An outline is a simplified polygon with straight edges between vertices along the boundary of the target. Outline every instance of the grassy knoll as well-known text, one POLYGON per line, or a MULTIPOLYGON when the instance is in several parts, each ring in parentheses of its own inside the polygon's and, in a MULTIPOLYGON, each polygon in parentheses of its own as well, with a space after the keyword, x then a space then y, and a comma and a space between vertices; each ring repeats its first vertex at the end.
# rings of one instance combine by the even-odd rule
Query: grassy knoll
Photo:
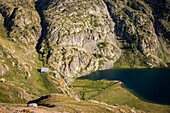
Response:
POLYGON ((75 99, 71 97, 65 95, 59 94, 51 94, 42 97, 36 100, 35 100, 39 107, 45 106, 46 108, 50 108, 50 110, 60 112, 78 113, 133 113, 131 112, 136 111, 138 113, 143 113, 142 111, 131 108, 127 106, 111 106, 104 103, 102 103, 95 101, 78 101, 75 99))
POLYGON ((102 102, 104 102, 111 105, 128 105, 129 107, 133 107, 140 110, 151 113, 169 113, 170 111, 170 106, 166 105, 163 105, 155 104, 143 101, 135 96, 130 92, 122 87, 119 83, 114 82, 116 81, 97 80, 99 81, 83 80, 76 80, 72 85, 75 92, 79 95, 81 99, 88 100, 96 100, 102 102))

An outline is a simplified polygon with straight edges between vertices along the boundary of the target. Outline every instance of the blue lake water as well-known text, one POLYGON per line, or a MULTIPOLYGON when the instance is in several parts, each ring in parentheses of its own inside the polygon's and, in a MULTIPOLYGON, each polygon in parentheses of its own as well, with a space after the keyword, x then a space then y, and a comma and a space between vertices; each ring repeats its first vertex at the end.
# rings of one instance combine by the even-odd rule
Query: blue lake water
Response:
POLYGON ((146 101, 153 102, 153 103, 166 104, 170 105, 170 69, 162 68, 156 68, 152 69, 115 69, 111 70, 99 71, 92 73, 86 76, 80 77, 79 79, 99 80, 103 79, 110 80, 118 80, 122 82, 123 82, 125 88, 126 88, 132 92, 137 96, 142 99, 146 101))

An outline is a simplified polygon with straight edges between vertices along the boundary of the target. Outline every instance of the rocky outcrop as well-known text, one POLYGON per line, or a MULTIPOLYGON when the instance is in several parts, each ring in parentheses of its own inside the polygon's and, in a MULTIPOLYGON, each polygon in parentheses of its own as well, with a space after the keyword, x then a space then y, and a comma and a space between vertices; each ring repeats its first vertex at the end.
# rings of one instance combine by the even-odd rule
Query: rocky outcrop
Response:
POLYGON ((147 57, 146 62, 150 67, 154 67, 164 63, 159 55, 162 51, 160 45, 161 47, 157 34, 156 36, 153 20, 154 22, 154 16, 153 18, 151 7, 149 7, 149 5, 143 1, 137 0, 128 0, 130 1, 125 0, 121 1, 115 0, 105 0, 105 4, 106 3, 111 16, 112 16, 113 21, 116 23, 115 28, 115 32, 118 37, 119 42, 120 42, 123 47, 121 48, 126 50, 128 49, 132 50, 133 53, 137 53, 138 50, 144 55, 147 57))
POLYGON ((55 69, 61 74, 69 76, 84 75, 94 71, 99 70, 109 69, 113 67, 114 63, 121 55, 121 51, 117 42, 116 37, 114 33, 114 23, 110 17, 107 8, 105 4, 102 0, 96 1, 98 0, 92 1, 85 0, 79 1, 74 1, 60 0, 57 2, 54 0, 49 7, 45 12, 46 19, 49 25, 48 30, 48 41, 50 45, 50 56, 48 60, 49 65, 55 69))
POLYGON ((145 0, 145 1, 151 8, 154 19, 154 22, 153 20, 155 31, 156 33, 159 38, 159 40, 161 44, 161 48, 163 49, 165 55, 163 56, 165 61, 170 62, 169 58, 170 54, 170 46, 169 48, 170 40, 170 14, 169 16, 170 12, 170 1, 168 0, 161 0, 163 1, 155 0, 145 0))
POLYGON ((40 75, 39 71, 37 70, 42 68, 40 60, 39 62, 38 54, 35 47, 37 43, 40 36, 41 32, 40 18, 38 13, 35 8, 35 4, 33 0, 0 0, 0 78, 3 78, 7 81, 3 83, 1 81, 0 84, 0 98, 0 102, 11 103, 22 103, 34 98, 39 95, 39 97, 43 93, 51 92, 52 91, 56 92, 57 91, 53 85, 47 77, 46 75, 40 75), (48 86, 50 87, 46 88, 46 84, 50 85, 48 86))
POLYGON ((16 42, 21 42, 28 45, 28 44, 32 44, 34 45, 36 44, 41 32, 40 19, 40 18, 36 10, 35 9, 33 0, 21 0, 23 1, 17 0, 7 0, 9 1, 0 0, 0 12, 3 16, 5 21, 4 20, 4 25, 8 31, 8 36, 9 34, 10 39, 16 42))
POLYGON ((12 102, 21 98, 23 94, 29 93, 30 97, 46 93, 58 91, 68 95, 74 95, 66 82, 74 81, 72 77, 77 77, 85 75, 98 70, 112 69, 114 67, 125 68, 138 67, 155 67, 166 66, 165 63, 170 62, 169 29, 170 31, 169 18, 169 4, 168 0, 86 0, 0 0, 0 76, 6 80, 0 87, 4 91, 2 95, 8 97, 15 97, 12 102), (37 70, 44 66, 49 68, 50 72, 47 74, 40 74, 37 70), (5 85, 13 88, 11 95, 5 95, 11 89, 5 90, 5 85), (25 92, 21 94, 21 90, 25 92))
POLYGON ((165 39, 170 40, 170 21, 169 23, 170 19, 169 21, 170 17, 169 18, 170 10, 170 1, 168 0, 161 0, 163 1, 155 0, 145 0, 146 3, 149 4, 149 5, 151 8, 154 19, 154 25, 156 33, 159 37, 161 36, 163 38, 167 38, 165 39))
MULTIPOLYGON (((40 55, 40 60, 43 61, 44 66, 50 66, 52 70, 56 71, 61 75, 73 77, 74 76, 81 76, 97 70, 101 70, 110 69, 115 66, 115 62, 121 65, 117 67, 123 67, 124 63, 118 63, 123 62, 127 63, 129 67, 133 67, 132 63, 137 66, 152 67, 159 67, 170 61, 168 43, 169 43, 168 32, 169 27, 167 18, 168 18, 169 5, 159 5, 166 10, 161 19, 161 13, 157 14, 156 11, 159 11, 154 6, 158 1, 152 3, 146 0, 145 1, 139 0, 125 0, 121 1, 115 0, 96 0, 92 1, 80 0, 81 1, 73 0, 39 0, 9 1, 2 1, 0 5, 1 18, 4 18, 4 25, 7 29, 8 35, 14 42, 21 42, 25 44, 33 44, 40 55), (158 28, 159 22, 163 26, 163 30, 158 28)), ((164 4, 166 3, 162 2, 160 3, 164 4)))
MULTIPOLYGON (((132 63, 138 66, 142 61, 142 65, 146 67, 153 67, 166 66, 164 58, 165 54, 161 47, 162 47, 160 40, 155 30, 154 23, 154 17, 152 14, 152 9, 149 4, 143 1, 130 0, 130 1, 122 0, 124 1, 110 0, 79 1, 71 0, 72 1, 64 0, 52 0, 47 3, 45 0, 44 2, 40 1, 40 5, 44 8, 45 19, 48 24, 47 35, 42 44, 43 45, 40 51, 42 53, 42 57, 47 60, 43 61, 53 69, 58 71, 59 74, 66 76, 77 76, 84 75, 97 70, 102 70, 109 69, 114 67, 115 62, 125 62, 129 59, 134 59, 133 57, 126 58, 126 54, 121 54, 130 50, 131 52, 127 54, 131 54, 139 59, 139 62, 130 62, 130 68, 132 63), (125 58, 118 61, 119 58, 125 56, 125 58), (45 5, 49 3, 49 6, 45 5)), ((122 65, 118 66, 121 67, 122 65)))

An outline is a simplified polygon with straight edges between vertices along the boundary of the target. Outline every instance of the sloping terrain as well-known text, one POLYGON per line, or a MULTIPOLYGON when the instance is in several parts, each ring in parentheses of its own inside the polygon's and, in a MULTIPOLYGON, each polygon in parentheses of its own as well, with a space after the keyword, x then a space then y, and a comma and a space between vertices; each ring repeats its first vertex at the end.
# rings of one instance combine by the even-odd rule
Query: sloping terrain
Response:
POLYGON ((48 95, 43 97, 45 99, 40 99, 37 102, 39 106, 40 107, 26 107, 26 105, 18 105, 17 107, 14 105, 6 105, 4 104, 0 106, 0 109, 2 109, 4 113, 8 112, 7 113, 12 111, 13 113, 17 112, 18 113, 32 113, 36 112, 41 113, 47 113, 45 112, 52 113, 59 113, 63 112, 76 113, 83 113, 81 112, 88 113, 102 113, 100 112, 107 113, 133 113, 131 112, 137 113, 135 112, 141 113, 145 113, 137 109, 131 108, 127 106, 114 106, 108 105, 104 103, 102 103, 95 101, 77 101, 73 98, 68 97, 63 95, 53 94, 52 95, 48 95))
POLYGON ((163 105, 145 101, 141 100, 141 97, 139 97, 131 91, 126 89, 122 83, 123 82, 117 81, 101 80, 93 81, 95 80, 81 79, 77 79, 72 85, 75 92, 79 95, 82 100, 93 100, 106 103, 110 105, 118 106, 122 105, 124 106, 128 106, 136 109, 141 110, 147 113, 168 113, 170 112, 170 108, 169 105, 163 105))
MULTIPOLYGON (((157 20, 153 14, 153 10, 149 3, 142 0, 140 1, 133 0, 125 1, 110 0, 76 1, 58 0, 57 2, 52 0, 46 8, 44 12, 45 19, 49 26, 47 29, 47 38, 45 39, 44 48, 40 51, 42 51, 47 63, 55 70, 60 74, 71 77, 76 76, 85 75, 94 71, 98 70, 102 70, 109 69, 113 67, 155 67, 166 66, 166 63, 169 62, 169 51, 167 46, 168 42, 163 40, 166 39, 158 35, 155 29, 155 23, 157 20)), ((167 19, 165 22, 169 23, 167 19)), ((169 40, 168 36, 165 38, 169 40)), ((164 16, 168 16, 167 14, 164 16)))
POLYGON ((48 76, 49 75, 44 75, 39 73, 38 70, 41 69, 42 65, 41 61, 39 60, 39 56, 35 48, 35 46, 41 33, 40 18, 37 12, 34 7, 34 2, 28 1, 19 2, 11 1, 4 1, 2 0, 0 6, 0 13, 1 11, 0 18, 0 27, 1 31, 0 36, 0 80, 1 78, 0 87, 0 101, 2 102, 13 103, 20 103, 27 102, 28 100, 36 98, 44 94, 46 94, 52 92, 57 92, 56 89, 50 80, 48 76), (16 7, 17 11, 13 11, 16 7), (36 28, 37 30, 33 29, 36 28))
POLYGON ((60 93, 77 98, 77 96, 68 84, 78 77, 86 75, 97 70, 103 70, 115 68, 139 68, 166 67, 170 60, 170 15, 170 2, 167 0, 115 0, 21 0, 0 0, 0 102, 7 103, 26 103, 27 101, 35 99, 43 95, 54 93, 60 93), (41 67, 47 67, 50 69, 49 73, 40 73, 41 67))

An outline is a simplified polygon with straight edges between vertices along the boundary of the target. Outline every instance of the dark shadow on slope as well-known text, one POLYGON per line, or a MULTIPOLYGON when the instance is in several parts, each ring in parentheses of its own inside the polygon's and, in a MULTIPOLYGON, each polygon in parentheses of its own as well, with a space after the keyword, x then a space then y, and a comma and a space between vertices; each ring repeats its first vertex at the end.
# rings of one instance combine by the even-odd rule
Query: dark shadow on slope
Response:
POLYGON ((39 102, 49 98, 49 95, 44 95, 46 96, 43 96, 37 99, 29 101, 27 104, 35 103, 39 103, 39 102))
POLYGON ((47 56, 45 56, 46 57, 45 59, 47 60, 44 60, 40 58, 39 59, 43 61, 43 65, 47 64, 48 60, 49 56, 50 58, 51 53, 51 49, 47 36, 48 28, 47 30, 48 24, 48 23, 45 18, 44 12, 43 11, 47 9, 49 7, 51 0, 38 0, 36 3, 35 7, 40 17, 41 21, 41 23, 40 23, 42 28, 41 35, 38 40, 36 47, 35 47, 37 52, 39 53, 39 57, 42 56, 43 56, 44 58, 44 54, 47 54, 47 56), (45 47, 46 51, 44 52, 43 50, 43 52, 39 50, 43 47, 42 46, 43 42, 45 45, 45 47))
POLYGON ((131 51, 133 55, 134 52, 135 54, 134 46, 133 46, 136 40, 134 36, 130 36, 132 35, 128 33, 127 30, 122 30, 124 29, 128 29, 128 26, 126 26, 126 20, 120 20, 119 17, 120 19, 119 15, 117 15, 113 10, 112 12, 112 8, 117 8, 115 7, 114 7, 114 3, 112 3, 105 1, 105 3, 107 7, 109 13, 112 19, 115 23, 114 30, 114 34, 115 32, 116 36, 118 36, 117 40, 121 43, 121 47, 120 48, 124 50, 131 51))
POLYGON ((161 23, 160 19, 162 19, 168 22, 170 22, 170 1, 166 0, 145 0, 146 3, 149 4, 149 5, 152 9, 153 13, 152 11, 154 18, 154 25, 155 31, 158 36, 162 36, 161 35, 165 38, 167 38, 170 42, 170 38, 169 35, 170 37, 170 32, 166 30, 165 26, 161 23))
POLYGON ((54 105, 52 105, 43 103, 43 101, 48 99, 50 95, 47 95, 43 96, 37 99, 29 101, 27 104, 28 105, 32 103, 37 103, 37 105, 42 106, 51 107, 49 108, 54 107, 56 106, 54 105))
POLYGON ((41 0, 38 0, 36 3, 35 7, 40 17, 41 21, 41 23, 40 23, 42 28, 41 35, 38 40, 38 42, 36 46, 36 49, 39 54, 40 52, 40 51, 42 44, 43 40, 46 38, 47 32, 47 25, 48 27, 47 22, 45 19, 45 16, 43 12, 43 8, 42 7, 44 6, 41 6, 41 0))
POLYGON ((6 27, 6 29, 10 32, 12 30, 11 26, 12 28, 13 22, 12 20, 15 16, 15 14, 18 9, 19 8, 14 8, 12 13, 9 17, 7 16, 3 19, 5 19, 4 22, 4 27, 6 27))
MULTIPOLYGON (((14 8, 11 14, 12 15, 8 15, 8 13, 0 8, 0 12, 4 18, 4 27, 7 29, 8 33, 8 37, 11 30, 12 32, 13 18, 14 18, 16 13, 18 9, 19 8, 14 8)), ((0 6, 0 7, 4 7, 2 6, 0 6)))
POLYGON ((170 105, 170 79, 169 72, 170 74, 170 69, 162 68, 149 69, 145 68, 147 69, 115 69, 111 70, 99 71, 89 74, 89 75, 78 78, 78 79, 99 80, 105 79, 106 80, 118 80, 122 82, 126 88, 132 92, 140 98, 146 101, 156 103, 168 105, 170 105))

